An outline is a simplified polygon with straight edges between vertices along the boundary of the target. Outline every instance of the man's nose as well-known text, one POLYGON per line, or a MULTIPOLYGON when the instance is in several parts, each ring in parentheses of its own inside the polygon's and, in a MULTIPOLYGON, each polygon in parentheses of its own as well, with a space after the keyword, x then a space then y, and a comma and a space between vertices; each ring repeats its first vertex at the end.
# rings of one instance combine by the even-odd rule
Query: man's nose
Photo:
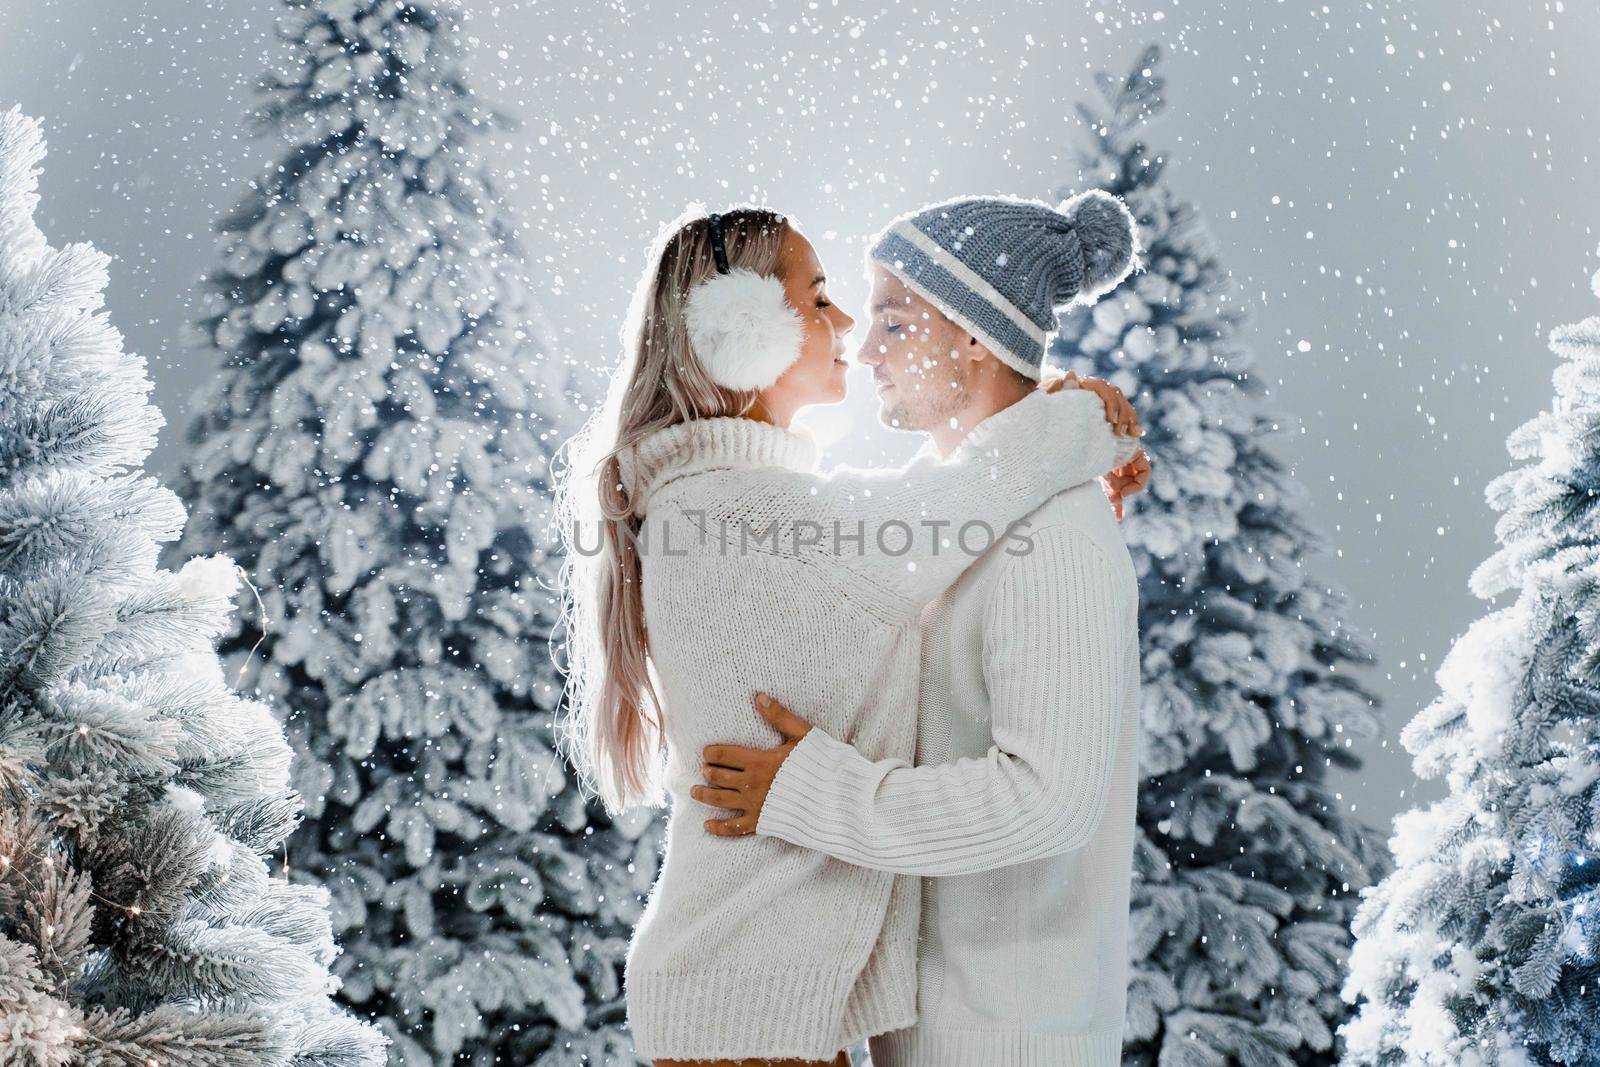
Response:
POLYGON ((859 348, 856 354, 856 361, 863 366, 874 367, 883 361, 884 355, 881 346, 873 342, 871 333, 869 333, 859 348))

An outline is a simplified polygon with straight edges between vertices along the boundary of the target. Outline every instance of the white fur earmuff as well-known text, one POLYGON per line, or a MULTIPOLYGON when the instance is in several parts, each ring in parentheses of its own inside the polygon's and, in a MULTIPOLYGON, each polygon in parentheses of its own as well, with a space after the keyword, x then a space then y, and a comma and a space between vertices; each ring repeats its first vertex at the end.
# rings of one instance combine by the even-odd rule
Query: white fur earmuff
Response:
POLYGON ((774 383, 801 355, 805 328, 798 314, 787 302, 781 282, 776 277, 762 276, 746 268, 736 268, 725 274, 715 274, 691 288, 686 304, 686 320, 692 351, 713 381, 731 390, 762 389, 774 383))

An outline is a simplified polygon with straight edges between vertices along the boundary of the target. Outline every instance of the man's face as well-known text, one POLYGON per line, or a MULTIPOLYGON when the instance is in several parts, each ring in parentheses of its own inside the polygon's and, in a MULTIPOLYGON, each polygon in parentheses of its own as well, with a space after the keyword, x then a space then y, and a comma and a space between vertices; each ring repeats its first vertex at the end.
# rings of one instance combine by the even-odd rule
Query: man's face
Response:
POLYGON ((873 263, 871 267, 871 320, 857 357, 860 363, 873 369, 880 405, 880 419, 885 425, 904 430, 924 432, 953 418, 964 405, 972 364, 967 353, 968 335, 933 305, 909 289, 888 269, 873 263))

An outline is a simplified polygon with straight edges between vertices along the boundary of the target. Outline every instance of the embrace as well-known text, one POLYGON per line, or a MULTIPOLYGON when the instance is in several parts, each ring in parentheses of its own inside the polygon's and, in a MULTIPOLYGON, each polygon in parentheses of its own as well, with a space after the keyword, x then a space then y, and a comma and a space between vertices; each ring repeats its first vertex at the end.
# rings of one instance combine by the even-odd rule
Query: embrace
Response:
POLYGON ((871 317, 855 358, 873 370, 884 424, 927 436, 918 457, 900 469, 817 468, 816 444, 790 422, 803 407, 843 400, 850 316, 828 299, 824 267, 794 220, 765 209, 686 213, 661 233, 631 307, 623 357, 606 402, 576 441, 562 495, 565 536, 588 542, 588 552, 569 551, 564 586, 571 652, 566 740, 582 774, 611 810, 671 802, 663 865, 631 942, 626 967, 627 1013, 637 1052, 661 1067, 846 1066, 848 1046, 867 1038, 876 1067, 1110 1067, 1120 1061, 1127 978, 1127 933, 1137 769, 1139 668, 1136 577, 1119 529, 1123 500, 1149 477, 1133 409, 1109 383, 1046 374, 1043 355, 1059 309, 1093 304, 1137 265, 1135 223, 1120 200, 1093 189, 1056 206, 1008 197, 969 197, 935 204, 890 223, 870 245, 871 317))

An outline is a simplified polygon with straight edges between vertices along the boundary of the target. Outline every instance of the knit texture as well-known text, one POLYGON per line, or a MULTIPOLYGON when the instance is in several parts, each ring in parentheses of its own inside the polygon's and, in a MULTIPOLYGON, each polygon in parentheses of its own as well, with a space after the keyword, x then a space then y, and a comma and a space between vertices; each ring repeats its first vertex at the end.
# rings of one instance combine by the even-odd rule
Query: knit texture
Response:
POLYGON ((998 196, 960 198, 935 204, 892 221, 873 242, 868 255, 979 340, 1002 361, 1031 378, 1038 379, 1048 337, 1055 329, 1057 310, 1091 303, 1117 286, 1134 266, 1138 250, 1135 222, 1120 199, 1099 190, 1087 190, 1052 208, 1043 202, 998 196))
POLYGON ((1137 443, 1110 435, 1099 399, 1077 390, 1052 395, 1034 394, 984 422, 947 464, 924 457, 899 470, 813 472, 810 442, 791 431, 744 419, 705 419, 659 431, 624 458, 623 482, 644 512, 650 547, 643 555, 643 590, 652 661, 662 690, 668 750, 664 784, 671 798, 664 862, 629 948, 625 980, 634 1048, 645 1057, 695 1059, 786 1056, 825 1059, 868 1035, 909 1025, 915 1013, 915 922, 885 925, 895 878, 766 837, 719 838, 705 832, 703 820, 727 813, 695 801, 687 791, 702 778, 702 748, 716 742, 768 747, 780 740, 749 702, 758 688, 813 711, 816 723, 873 759, 914 756, 919 612, 973 561, 955 547, 956 526, 946 525, 944 546, 917 537, 906 552, 880 550, 872 531, 885 524, 985 520, 1000 529, 1067 485, 1081 483, 1125 461, 1137 443), (860 542, 790 536, 799 530, 836 524, 848 533, 864 527, 860 542), (740 531, 752 528, 775 536, 748 543, 740 531))
POLYGON ((924 614, 918 765, 894 757, 878 759, 820 729, 812 729, 782 764, 764 806, 756 832, 876 870, 924 876, 917 1024, 872 1042, 876 1067, 1109 1067, 1119 1062, 1127 982, 1127 938, 1138 742, 1137 584, 1129 556, 1103 497, 1090 485, 1064 492, 1030 518, 1031 554, 988 553, 924 614))

